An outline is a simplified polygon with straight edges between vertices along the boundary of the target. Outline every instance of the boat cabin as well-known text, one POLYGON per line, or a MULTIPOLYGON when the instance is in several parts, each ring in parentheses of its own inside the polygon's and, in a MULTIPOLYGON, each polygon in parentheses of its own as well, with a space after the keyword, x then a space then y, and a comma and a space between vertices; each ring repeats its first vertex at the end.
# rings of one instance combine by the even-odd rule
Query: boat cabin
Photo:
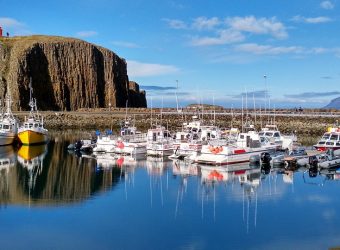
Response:
POLYGON ((266 140, 264 137, 260 137, 259 134, 253 131, 249 131, 248 133, 239 133, 236 143, 237 146, 245 148, 243 147, 256 148, 261 147, 261 144, 266 142, 266 140))
POLYGON ((281 135, 276 125, 266 125, 259 133, 260 136, 264 136, 270 138, 274 138, 275 141, 281 140, 281 135))
POLYGON ((163 127, 155 127, 157 128, 150 129, 148 130, 147 135, 147 140, 153 142, 161 141, 165 140, 169 140, 172 139, 171 134, 168 130, 163 127))

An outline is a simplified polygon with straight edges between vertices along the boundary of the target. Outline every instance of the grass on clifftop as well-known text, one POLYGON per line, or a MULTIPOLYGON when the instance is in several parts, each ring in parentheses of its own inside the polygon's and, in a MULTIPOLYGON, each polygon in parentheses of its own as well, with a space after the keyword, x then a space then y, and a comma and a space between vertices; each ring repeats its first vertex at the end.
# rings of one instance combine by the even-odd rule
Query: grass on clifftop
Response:
POLYGON ((82 40, 74 38, 64 37, 58 36, 38 35, 33 35, 29 36, 24 36, 4 37, 0 37, 0 42, 1 42, 8 45, 13 44, 17 42, 25 42, 29 43, 40 42, 63 42, 78 41, 82 41, 82 40))

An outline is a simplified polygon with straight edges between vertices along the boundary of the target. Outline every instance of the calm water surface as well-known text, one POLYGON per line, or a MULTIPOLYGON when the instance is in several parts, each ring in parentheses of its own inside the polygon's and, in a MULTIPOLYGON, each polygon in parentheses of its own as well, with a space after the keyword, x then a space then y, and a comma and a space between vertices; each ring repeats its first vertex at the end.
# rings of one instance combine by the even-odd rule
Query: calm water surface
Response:
POLYGON ((236 166, 231 169, 188 165, 184 163, 143 157, 139 159, 110 155, 96 159, 90 156, 82 157, 67 152, 67 145, 75 139, 80 138, 80 134, 71 131, 64 133, 55 133, 55 138, 46 146, 15 149, 3 146, 0 150, 0 227, 1 249, 324 249, 340 246, 340 189, 339 174, 335 171, 319 173, 311 173, 303 169, 290 170, 253 167, 242 165, 236 166))

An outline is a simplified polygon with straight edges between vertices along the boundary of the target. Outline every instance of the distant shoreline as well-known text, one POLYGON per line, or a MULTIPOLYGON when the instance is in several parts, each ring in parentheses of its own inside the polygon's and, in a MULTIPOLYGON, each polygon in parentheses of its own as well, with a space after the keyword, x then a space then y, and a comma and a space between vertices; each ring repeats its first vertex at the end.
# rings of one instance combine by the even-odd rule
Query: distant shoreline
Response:
MULTIPOLYGON (((177 113, 175 109, 152 109, 152 116, 150 108, 127 108, 115 108, 110 111, 105 109, 97 110, 63 111, 44 111, 40 112, 44 118, 45 128, 50 129, 118 129, 124 120, 126 115, 131 118, 131 122, 135 124, 138 129, 145 131, 151 126, 151 122, 154 124, 161 124, 168 127, 173 131, 181 128, 182 123, 191 121, 195 112, 187 110, 181 113, 177 113)), ((256 119, 256 128, 260 129, 262 120, 262 126, 269 122, 275 122, 282 133, 291 133, 295 131, 297 135, 310 136, 321 136, 329 126, 333 126, 335 123, 340 122, 340 111, 334 112, 325 111, 305 110, 301 113, 286 109, 277 111, 270 115, 264 115, 262 110, 261 116, 257 113, 256 118, 253 111, 244 112, 243 121, 245 121, 247 113, 249 118, 253 123, 256 119)), ((224 128, 236 127, 241 128, 242 120, 241 110, 237 109, 230 113, 230 110, 223 110, 215 111, 215 124, 224 128)), ((214 119, 214 112, 211 110, 204 110, 203 120, 207 123, 213 124, 214 119)), ((28 110, 27 111, 13 112, 16 117, 21 121, 29 114, 28 110)))

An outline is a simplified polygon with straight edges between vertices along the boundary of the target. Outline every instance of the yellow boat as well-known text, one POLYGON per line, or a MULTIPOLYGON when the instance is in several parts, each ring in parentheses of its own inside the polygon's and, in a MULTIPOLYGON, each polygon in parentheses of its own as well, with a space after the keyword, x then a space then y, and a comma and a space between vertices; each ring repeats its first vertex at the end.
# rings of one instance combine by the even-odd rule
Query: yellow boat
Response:
POLYGON ((20 128, 19 127, 18 136, 22 144, 27 145, 42 144, 46 143, 48 139, 47 136, 47 130, 42 127, 38 127, 34 128, 34 127, 29 128, 30 125, 34 125, 33 126, 37 123, 30 123, 28 119, 28 122, 25 122, 24 126, 20 128))
POLYGON ((29 105, 31 108, 28 119, 27 120, 25 116, 25 121, 23 125, 18 129, 18 136, 22 144, 26 145, 30 145, 41 144, 47 143, 48 139, 48 130, 44 128, 43 119, 38 113, 36 102, 36 99, 32 98, 32 88, 30 83, 30 100, 29 105))

